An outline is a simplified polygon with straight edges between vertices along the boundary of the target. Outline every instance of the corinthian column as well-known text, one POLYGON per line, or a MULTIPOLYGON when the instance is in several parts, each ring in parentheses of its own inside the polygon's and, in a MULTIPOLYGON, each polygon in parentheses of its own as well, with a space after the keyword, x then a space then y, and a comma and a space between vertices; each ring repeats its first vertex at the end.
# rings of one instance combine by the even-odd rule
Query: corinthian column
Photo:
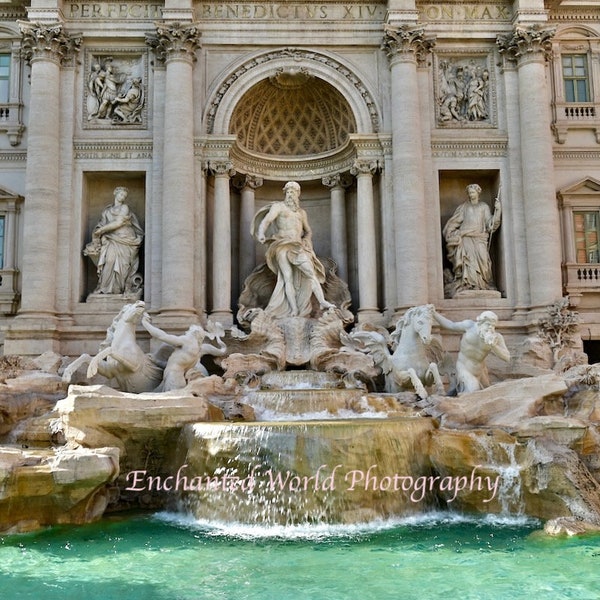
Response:
POLYGON ((250 175, 239 175, 234 179, 233 184, 241 192, 240 213, 239 256, 240 283, 242 284, 253 269, 255 265, 255 243, 250 232, 252 222, 255 212, 255 190, 263 185, 263 179, 259 177, 250 175))
POLYGON ((356 160, 351 170, 351 174, 356 176, 357 180, 357 239, 359 306, 359 320, 369 320, 379 315, 377 297, 377 270, 375 216, 373 186, 373 177, 379 166, 377 161, 361 160, 356 160))
POLYGON ((386 26, 382 48, 388 56, 391 71, 392 163, 396 251, 398 308, 402 310, 411 306, 426 303, 428 299, 427 272, 428 267, 426 213, 422 136, 417 67, 418 61, 431 51, 434 42, 425 38, 423 28, 406 25, 396 27, 386 26))
POLYGON ((228 161, 209 161, 209 170, 214 176, 214 209, 212 267, 212 305, 211 318, 216 321, 226 326, 231 326, 233 322, 231 306, 231 217, 230 178, 235 174, 232 163, 228 161))
POLYGON ((347 282, 348 273, 347 264, 346 210, 345 189, 350 185, 352 180, 348 173, 322 177, 322 183, 330 189, 331 207, 330 205, 331 225, 331 251, 332 257, 337 265, 338 275, 343 281, 347 282))
POLYGON ((29 113, 25 203, 24 208, 24 243, 22 263, 22 290, 21 315, 47 318, 55 313, 58 245, 60 146, 60 93, 61 63, 70 57, 80 44, 80 39, 69 38, 61 24, 49 25, 21 22, 20 26, 23 36, 23 51, 26 59, 31 65, 31 78, 29 113))
POLYGON ((194 316, 194 252, 195 226, 193 217, 195 194, 193 137, 194 133, 193 66, 196 59, 195 53, 199 46, 200 33, 195 24, 174 22, 158 25, 156 34, 147 37, 148 44, 154 48, 157 58, 165 62, 166 67, 165 88, 165 99, 162 219, 163 228, 162 281, 161 316, 194 316))
POLYGON ((526 27, 516 26, 512 34, 498 38, 499 51, 505 54, 508 60, 516 60, 518 73, 520 124, 520 136, 523 182, 523 200, 527 238, 527 258, 530 288, 531 305, 535 308, 549 305, 562 295, 560 221, 555 189, 550 108, 545 65, 551 51, 551 40, 555 31, 534 25, 526 27))

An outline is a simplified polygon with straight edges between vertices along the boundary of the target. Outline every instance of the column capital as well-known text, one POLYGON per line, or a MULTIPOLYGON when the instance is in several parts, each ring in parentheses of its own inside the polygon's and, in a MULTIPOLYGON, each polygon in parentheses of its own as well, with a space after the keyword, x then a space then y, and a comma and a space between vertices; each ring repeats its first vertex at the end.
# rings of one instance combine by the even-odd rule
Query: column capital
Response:
POLYGON ((78 52, 81 44, 81 35, 69 35, 64 29, 62 23, 47 24, 25 21, 17 21, 22 34, 22 41, 21 54, 28 63, 38 60, 51 61, 60 64, 69 60, 78 52))
POLYGON ((372 160, 358 159, 354 161, 351 170, 350 168, 350 173, 355 176, 368 175, 372 176, 381 168, 378 160, 372 160))
POLYGON ((381 47, 385 52, 392 64, 397 61, 404 62, 421 62, 432 50, 435 43, 435 37, 426 37, 424 27, 404 24, 399 26, 384 25, 384 38, 381 47))
POLYGON ((498 36, 496 41, 500 53, 505 55, 508 60, 523 62, 527 60, 548 60, 552 54, 552 39, 555 34, 556 28, 544 28, 537 23, 528 27, 516 26, 512 33, 498 36))
POLYGON ((209 160, 206 166, 208 172, 213 175, 217 177, 233 177, 236 173, 233 167, 233 163, 228 160, 209 160))
POLYGON ((350 173, 336 173, 338 174, 329 175, 322 177, 322 184, 326 187, 331 189, 340 188, 344 189, 349 187, 352 183, 352 179, 350 173))
POLYGON ((246 174, 242 174, 240 173, 235 176, 232 182, 233 187, 241 191, 246 188, 253 189, 257 189, 263 185, 263 179, 262 177, 246 174))
POLYGON ((196 50, 201 46, 200 41, 201 33, 198 24, 194 23, 168 22, 170 23, 156 23, 156 33, 146 34, 146 42, 154 51, 158 60, 168 62, 171 60, 184 60, 190 62, 196 61, 196 50))

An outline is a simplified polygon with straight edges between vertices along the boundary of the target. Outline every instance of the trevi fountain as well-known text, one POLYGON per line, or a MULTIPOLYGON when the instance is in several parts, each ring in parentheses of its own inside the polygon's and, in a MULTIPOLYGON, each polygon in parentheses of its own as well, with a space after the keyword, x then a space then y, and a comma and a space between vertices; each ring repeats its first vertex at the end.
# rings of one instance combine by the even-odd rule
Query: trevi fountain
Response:
MULTIPOLYGON (((537 331, 519 346, 510 348, 496 328, 498 316, 486 309, 463 321, 452 321, 430 304, 411 307, 389 328, 355 322, 347 285, 337 274, 335 262, 315 255, 307 214, 300 205, 300 185, 292 181, 284 185, 284 198, 259 209, 250 228, 256 242, 266 246, 265 261, 248 276, 238 302, 237 324, 228 328, 207 318, 176 334, 156 327, 134 284, 140 230, 125 201, 127 190, 115 189, 115 204, 98 224, 84 253, 98 266, 98 293, 123 300, 96 353, 69 358, 49 351, 36 358, 3 356, 0 515, 2 560, 11 592, 55 597, 124 598, 349 598, 354 588, 365 598, 430 598, 434 589, 450 598, 510 598, 523 588, 549 598, 570 586, 560 580, 569 569, 576 583, 573 598, 590 598, 594 532, 600 531, 600 369, 584 360, 576 319, 567 298, 558 299, 539 320, 537 331), (510 559, 520 561, 523 575, 501 585, 498 578, 510 559), (486 577, 476 567, 482 553, 495 556, 486 577), (465 576, 448 580, 447 568, 460 569, 462 555, 465 576), (461 340, 452 352, 444 348, 448 334, 461 340)), ((449 287, 488 290, 486 241, 457 234, 464 219, 484 219, 490 236, 500 221, 500 203, 493 212, 467 212, 445 228, 454 259, 449 287)))

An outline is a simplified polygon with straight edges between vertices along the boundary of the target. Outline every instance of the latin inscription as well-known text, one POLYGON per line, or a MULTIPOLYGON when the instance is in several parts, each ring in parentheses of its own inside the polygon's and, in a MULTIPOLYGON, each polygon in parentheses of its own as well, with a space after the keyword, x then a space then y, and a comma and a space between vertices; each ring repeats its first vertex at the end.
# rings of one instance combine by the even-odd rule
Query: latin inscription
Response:
POLYGON ((426 6, 420 8, 419 15, 422 20, 435 21, 478 21, 483 20, 506 21, 511 19, 511 11, 509 6, 502 5, 460 4, 445 5, 443 4, 434 4, 426 6))
MULTIPOLYGON (((349 4, 259 3, 203 3, 197 7, 196 18, 201 21, 214 20, 241 20, 245 21, 260 20, 368 21, 384 21, 387 7, 383 4, 349 4)), ((156 20, 162 17, 162 4, 126 2, 81 2, 66 2, 66 13, 69 19, 124 20, 156 20)), ((511 20, 511 11, 508 6, 495 4, 430 4, 420 8, 420 19, 426 21, 479 21, 483 20, 506 21, 511 20)))

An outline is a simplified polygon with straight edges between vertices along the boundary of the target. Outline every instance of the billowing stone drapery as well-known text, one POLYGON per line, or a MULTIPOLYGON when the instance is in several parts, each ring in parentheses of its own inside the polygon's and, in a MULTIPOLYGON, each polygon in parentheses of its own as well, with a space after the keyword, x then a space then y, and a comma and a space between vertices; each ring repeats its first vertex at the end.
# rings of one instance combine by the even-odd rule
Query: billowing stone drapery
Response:
POLYGON ((240 279, 243 284, 245 279, 252 271, 255 265, 255 243, 250 232, 252 222, 255 212, 255 189, 263 185, 263 179, 252 175, 239 175, 234 178, 233 183, 234 187, 240 190, 241 195, 240 208, 240 238, 239 259, 240 279))
POLYGON ((348 276, 347 261, 346 218, 345 190, 352 182, 350 175, 346 173, 327 176, 322 179, 322 184, 331 189, 331 205, 330 209, 331 215, 331 251, 332 257, 337 264, 339 277, 346 282, 348 276))
POLYGON ((195 183, 194 178, 193 109, 193 64, 196 59, 195 53, 200 44, 200 32, 195 24, 175 22, 157 25, 156 34, 147 37, 147 42, 154 50, 158 59, 166 64, 164 138, 162 223, 163 227, 163 236, 166 242, 163 246, 161 315, 194 314, 194 251, 195 231, 193 213, 195 183))
POLYGON ((213 231, 212 272, 212 305, 211 318, 227 326, 231 326, 233 319, 231 308, 231 217, 230 178, 235 174, 232 163, 228 161, 210 161, 208 166, 209 170, 214 176, 215 186, 214 193, 215 199, 213 231))
POLYGON ((377 289, 377 271, 374 198, 373 189, 373 176, 379 167, 378 161, 356 160, 351 170, 351 174, 356 176, 357 180, 357 249, 358 261, 359 319, 363 315, 367 318, 378 314, 377 289))
POLYGON ((31 81, 29 114, 24 227, 23 236, 26 241, 22 261, 22 296, 21 313, 43 316, 54 313, 56 300, 59 196, 60 150, 60 106, 57 100, 60 96, 61 63, 70 58, 80 45, 80 38, 68 36, 61 24, 44 25, 27 22, 19 22, 23 37, 23 55, 31 66, 31 81))
POLYGON ((393 171, 394 218, 396 231, 402 231, 401 235, 396 235, 397 279, 398 308, 402 309, 428 302, 427 271, 427 247, 424 241, 427 237, 422 139, 417 62, 431 51, 433 41, 425 37, 423 28, 403 25, 399 27, 386 26, 382 47, 390 60, 391 78, 393 171))
POLYGON ((560 235, 560 223, 554 181, 552 175, 554 171, 553 162, 550 110, 546 101, 548 97, 545 62, 549 55, 554 30, 533 25, 526 28, 517 26, 511 35, 499 37, 497 41, 500 50, 509 60, 517 60, 519 91, 520 122, 523 186, 526 228, 529 232, 527 250, 531 300, 533 307, 547 306, 562 295, 560 235))

